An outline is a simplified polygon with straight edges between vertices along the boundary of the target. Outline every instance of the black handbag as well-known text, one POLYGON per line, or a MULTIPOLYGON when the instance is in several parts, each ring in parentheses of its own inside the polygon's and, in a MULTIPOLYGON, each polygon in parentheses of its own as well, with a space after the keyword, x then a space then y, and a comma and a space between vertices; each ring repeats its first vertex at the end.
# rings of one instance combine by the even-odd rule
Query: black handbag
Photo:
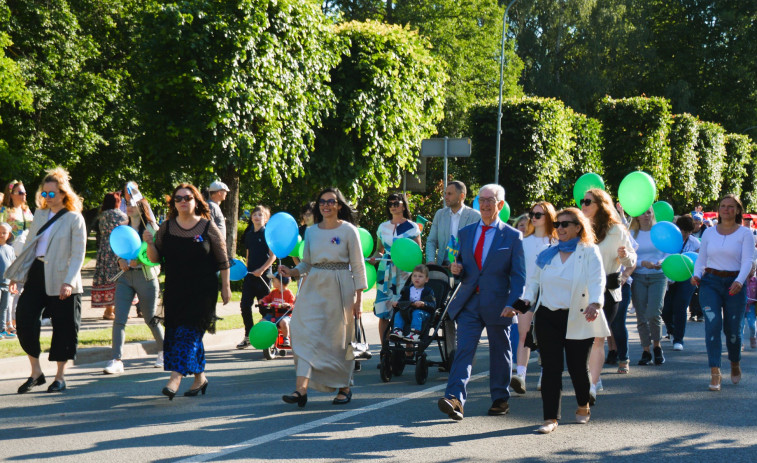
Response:
POLYGON ((621 287, 621 272, 614 272, 616 273, 606 274, 606 290, 613 290, 617 289, 621 287))
POLYGON ((353 349, 355 360, 366 360, 371 358, 372 354, 366 336, 361 317, 355 320, 355 341, 351 343, 353 349))

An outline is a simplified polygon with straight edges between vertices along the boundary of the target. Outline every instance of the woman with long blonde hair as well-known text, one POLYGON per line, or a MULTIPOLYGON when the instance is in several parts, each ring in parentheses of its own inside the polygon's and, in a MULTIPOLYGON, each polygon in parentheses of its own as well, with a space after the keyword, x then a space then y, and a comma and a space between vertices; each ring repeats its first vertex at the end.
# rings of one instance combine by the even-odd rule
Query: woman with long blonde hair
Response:
POLYGON ((30 361, 32 375, 18 388, 18 393, 27 393, 32 387, 46 383, 39 361, 41 350, 39 341, 42 310, 49 308, 53 330, 49 359, 57 362, 57 373, 47 392, 61 392, 66 389, 65 372, 67 361, 75 359, 78 345, 78 332, 81 320, 81 297, 83 290, 80 271, 84 260, 86 237, 85 222, 81 214, 81 200, 71 187, 68 172, 59 167, 48 171, 37 191, 36 200, 38 207, 34 215, 27 242, 16 260, 5 273, 12 280, 11 287, 21 282, 26 285, 19 299, 17 310, 18 338, 30 361))

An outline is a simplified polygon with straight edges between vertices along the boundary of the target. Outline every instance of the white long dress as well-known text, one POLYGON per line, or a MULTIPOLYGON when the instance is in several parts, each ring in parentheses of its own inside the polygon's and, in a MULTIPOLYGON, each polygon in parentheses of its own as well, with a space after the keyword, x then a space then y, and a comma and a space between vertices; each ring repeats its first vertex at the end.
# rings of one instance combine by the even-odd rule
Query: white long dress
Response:
POLYGON ((298 294, 291 322, 292 345, 297 375, 310 378, 309 387, 318 391, 331 392, 338 388, 349 387, 354 369, 354 356, 351 343, 354 339, 355 328, 352 306, 356 299, 356 291, 367 288, 365 265, 357 227, 344 221, 338 228, 327 230, 315 225, 306 230, 302 262, 296 267, 300 274, 309 274, 298 294))

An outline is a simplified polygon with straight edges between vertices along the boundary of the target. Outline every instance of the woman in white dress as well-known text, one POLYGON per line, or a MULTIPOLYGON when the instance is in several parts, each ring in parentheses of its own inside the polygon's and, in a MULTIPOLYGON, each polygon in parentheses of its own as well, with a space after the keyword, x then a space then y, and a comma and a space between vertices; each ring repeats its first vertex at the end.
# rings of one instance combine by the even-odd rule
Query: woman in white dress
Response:
POLYGON ((363 254, 357 229, 352 223, 352 210, 339 190, 335 188, 327 188, 320 193, 316 202, 317 208, 314 212, 315 225, 308 228, 305 234, 302 260, 295 268, 279 267, 279 271, 283 276, 294 277, 307 274, 307 278, 300 289, 290 325, 293 351, 296 369, 296 390, 290 395, 285 395, 281 398, 287 403, 296 403, 303 408, 307 402, 308 387, 323 392, 339 391, 332 404, 346 404, 351 401, 352 393, 350 386, 354 365, 354 355, 352 346, 355 319, 361 317, 362 293, 367 286, 363 254))

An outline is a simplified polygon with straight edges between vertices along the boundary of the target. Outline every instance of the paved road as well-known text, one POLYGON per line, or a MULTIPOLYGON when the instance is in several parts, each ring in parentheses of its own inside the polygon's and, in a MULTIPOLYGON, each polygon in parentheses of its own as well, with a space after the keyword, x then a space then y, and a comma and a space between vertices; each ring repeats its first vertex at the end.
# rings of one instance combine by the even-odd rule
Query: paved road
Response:
MULTIPOLYGON (((411 365, 403 376, 382 384, 376 368, 377 357, 364 363, 363 371, 356 374, 353 403, 340 407, 331 405, 331 395, 312 393, 304 410, 282 403, 279 397, 293 389, 294 374, 291 358, 265 362, 260 352, 235 350, 236 334, 208 351, 208 375, 210 382, 207 395, 194 398, 177 397, 172 403, 159 394, 168 375, 152 367, 150 358, 126 361, 126 373, 117 377, 101 375, 104 363, 72 367, 68 378, 69 390, 61 395, 46 394, 43 388, 25 395, 14 394, 20 379, 0 380, 0 458, 11 461, 27 460, 120 462, 193 460, 344 461, 368 460, 401 461, 578 461, 610 459, 623 461, 754 462, 757 449, 757 353, 749 348, 744 354, 744 379, 738 387, 725 380, 722 393, 707 392, 708 374, 703 342, 703 324, 691 323, 685 352, 667 352, 668 363, 660 367, 638 367, 632 364, 631 375, 621 377, 608 368, 604 377, 606 391, 601 394, 588 425, 572 424, 575 400, 566 376, 562 423, 554 433, 545 437, 534 432, 541 421, 541 399, 533 389, 539 372, 534 362, 529 370, 527 395, 511 399, 511 413, 503 417, 485 416, 489 405, 486 349, 480 350, 463 422, 452 422, 437 410, 436 403, 446 383, 446 374, 432 370, 425 386, 416 385, 411 365)), ((367 316, 369 337, 376 344, 375 318, 367 316)), ((633 358, 638 357, 638 344, 633 344, 633 358)), ((185 379, 181 391, 188 389, 191 380, 185 379)))

